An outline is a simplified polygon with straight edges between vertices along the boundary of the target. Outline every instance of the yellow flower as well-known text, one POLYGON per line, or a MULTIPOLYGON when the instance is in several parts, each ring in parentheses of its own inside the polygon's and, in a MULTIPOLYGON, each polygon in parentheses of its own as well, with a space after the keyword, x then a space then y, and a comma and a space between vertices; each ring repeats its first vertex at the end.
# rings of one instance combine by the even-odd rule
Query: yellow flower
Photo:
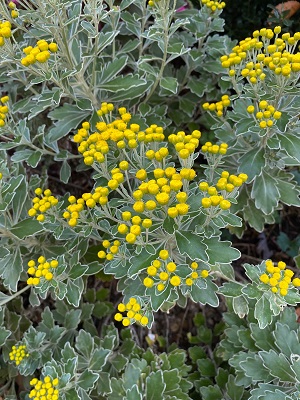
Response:
POLYGON ((175 287, 180 285, 181 281, 180 277, 176 275, 175 275, 170 279, 170 283, 172 286, 176 286, 175 287))

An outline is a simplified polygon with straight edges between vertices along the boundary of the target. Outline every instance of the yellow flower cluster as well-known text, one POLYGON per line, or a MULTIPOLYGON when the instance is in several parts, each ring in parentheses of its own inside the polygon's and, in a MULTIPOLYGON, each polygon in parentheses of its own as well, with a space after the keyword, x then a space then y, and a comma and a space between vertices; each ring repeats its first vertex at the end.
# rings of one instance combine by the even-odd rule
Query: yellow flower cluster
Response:
POLYGON ((132 216, 131 212, 127 211, 123 211, 125 212, 122 212, 122 219, 125 223, 120 224, 118 227, 118 232, 123 235, 126 235, 125 239, 127 243, 133 244, 135 243, 138 236, 142 234, 142 228, 147 229, 151 228, 152 224, 152 219, 148 218, 143 219, 139 216, 138 215, 134 216, 132 216))
MULTIPOLYGON (((111 113, 114 109, 114 105, 110 103, 102 103, 100 109, 96 112, 101 120, 96 125, 97 132, 89 133, 90 125, 88 122, 84 122, 73 138, 74 142, 79 144, 78 151, 82 154, 86 165, 91 165, 95 162, 103 163, 105 160, 105 155, 111 150, 136 149, 141 142, 150 143, 164 140, 163 129, 154 124, 149 127, 145 131, 140 131, 140 127, 137 123, 128 125, 131 119, 131 114, 127 112, 126 108, 122 107, 118 109, 119 117, 112 119, 111 113)), ((149 159, 152 153, 150 151, 147 155, 149 159)), ((155 151, 154 154, 153 159, 155 156, 155 151)))
POLYGON ((300 38, 300 32, 296 32, 292 37, 289 33, 283 33, 280 39, 278 36, 281 32, 281 27, 277 26, 273 30, 264 28, 253 32, 253 36, 239 42, 239 44, 232 49, 232 53, 225 55, 220 58, 223 67, 229 70, 229 76, 240 75, 247 79, 252 84, 256 84, 259 80, 262 81, 266 78, 266 71, 270 71, 276 75, 289 78, 292 74, 300 71, 300 52, 294 53, 300 38))
POLYGON ((216 154, 225 155, 227 152, 228 144, 224 143, 222 143, 219 145, 214 145, 210 142, 206 142, 201 148, 202 152, 207 152, 212 154, 216 154))
POLYGON ((136 321, 140 323, 141 325, 146 326, 148 323, 148 317, 144 315, 141 311, 141 306, 137 301, 136 299, 132 297, 127 304, 121 303, 118 306, 118 311, 120 312, 115 314, 114 319, 119 322, 123 321, 122 322, 123 326, 127 327, 128 326, 132 323, 136 322, 136 321), (126 317, 125 317, 120 313, 123 313, 126 312, 126 317))
POLYGON ((224 95, 221 97, 221 101, 219 101, 215 103, 209 103, 207 102, 202 105, 203 109, 206 110, 214 112, 212 111, 214 111, 218 117, 224 116, 223 115, 224 108, 228 107, 231 104, 230 99, 228 95, 224 95))
POLYGON ((220 10, 224 8, 226 4, 225 3, 224 1, 219 2, 221 1, 206 0, 202 0, 202 4, 206 6, 208 8, 213 12, 217 11, 215 10, 220 10))
POLYGON ((265 100, 261 100, 258 104, 258 110, 256 110, 255 106, 251 105, 247 107, 247 111, 249 114, 253 114, 258 123, 260 127, 260 128, 265 129, 273 126, 274 122, 279 119, 281 118, 281 112, 277 110, 265 100))
POLYGON ((148 180, 148 176, 146 170, 142 169, 136 172, 136 178, 142 181, 137 190, 133 191, 133 196, 136 201, 133 206, 134 211, 141 213, 147 210, 151 211, 155 209, 159 206, 172 205, 168 210, 168 215, 174 218, 178 216, 187 214, 189 207, 186 203, 187 199, 187 193, 181 190, 185 181, 191 181, 197 175, 193 169, 183 168, 178 173, 174 167, 168 167, 164 169, 158 168, 153 170, 154 179, 148 180), (172 204, 176 198, 177 203, 173 206, 172 204))
POLYGON ((29 355, 26 350, 26 345, 13 345, 11 351, 9 354, 9 360, 15 362, 16 366, 17 366, 21 363, 23 359, 29 357, 29 355))
POLYGON ((2 21, 4 22, 0 22, 0 46, 3 46, 5 43, 5 39, 10 38, 11 36, 11 23, 8 21, 2 21))
POLYGON ((173 144, 178 154, 179 158, 183 159, 187 159, 188 158, 192 155, 199 144, 199 140, 201 136, 201 132, 198 130, 194 130, 191 134, 187 135, 186 134, 185 132, 181 131, 176 134, 171 134, 168 138, 169 142, 173 144))
POLYGON ((266 273, 260 274, 260 281, 272 288, 270 289, 274 294, 279 292, 282 297, 287 295, 290 283, 297 287, 300 287, 300 278, 295 278, 292 280, 294 273, 291 269, 286 269, 286 263, 279 261, 275 267, 274 264, 270 259, 265 262, 266 273))
POLYGON ((98 252, 98 257, 101 259, 105 259, 109 260, 109 261, 113 259, 115 254, 117 254, 119 250, 120 242, 119 240, 115 240, 112 245, 108 240, 104 240, 102 243, 102 245, 107 251, 102 250, 98 252))
POLYGON ((27 284, 30 285, 36 286, 37 285, 41 282, 41 278, 43 278, 48 281, 49 281, 54 278, 53 277, 53 272, 50 271, 58 267, 58 261, 54 259, 52 260, 47 261, 45 257, 41 255, 38 259, 38 266, 34 260, 30 260, 27 265, 28 265, 27 273, 32 276, 27 279, 27 284))
POLYGON ((17 18, 19 15, 18 11, 16 9, 16 4, 12 1, 11 0, 8 4, 8 6, 11 10, 11 17, 13 18, 17 18))
POLYGON ((63 217, 68 220, 69 226, 74 227, 77 225, 80 212, 84 210, 85 204, 89 208, 94 208, 97 203, 103 206, 108 203, 108 199, 109 189, 106 187, 100 187, 95 187, 94 193, 87 192, 82 194, 81 198, 76 199, 73 195, 68 198, 69 204, 66 211, 63 213, 63 217))
POLYGON ((209 186, 208 182, 204 181, 200 182, 199 185, 200 190, 207 193, 210 196, 202 198, 202 206, 205 208, 215 207, 219 206, 223 210, 229 209, 231 205, 230 201, 224 198, 227 193, 231 193, 236 188, 241 186, 249 177, 245 174, 239 174, 238 176, 234 175, 230 175, 228 171, 223 171, 216 185, 217 186, 209 186), (218 191, 221 191, 221 194, 218 194, 218 191))
POLYGON ((153 260, 151 264, 147 269, 148 277, 144 278, 143 283, 146 288, 151 288, 155 285, 159 292, 163 291, 168 284, 169 283, 175 287, 179 286, 181 282, 181 278, 175 274, 177 268, 176 264, 172 261, 167 262, 169 258, 169 253, 166 249, 159 251, 159 259, 153 260))
POLYGON ((26 55, 25 57, 21 59, 21 64, 26 67, 30 65, 37 63, 35 62, 43 63, 47 62, 47 61, 50 57, 51 53, 53 53, 57 52, 58 48, 57 44, 53 42, 49 43, 48 44, 46 40, 42 39, 37 42, 35 47, 29 46, 28 46, 22 50, 26 55))
POLYGON ((2 96, 0 100, 2 104, 0 107, 0 127, 3 127, 5 125, 5 121, 7 114, 9 110, 8 106, 6 104, 9 100, 9 96, 2 96))
POLYGON ((32 217, 37 215, 36 219, 42 223, 45 219, 45 214, 47 210, 54 206, 58 204, 58 199, 53 196, 51 190, 47 189, 43 192, 42 188, 38 188, 34 190, 37 197, 33 198, 32 203, 33 203, 33 207, 29 209, 28 214, 31 218, 32 217))
POLYGON ((186 285, 191 286, 194 284, 195 280, 196 280, 201 277, 202 278, 207 278, 209 274, 209 271, 205 269, 201 270, 202 271, 197 271, 199 266, 197 262, 192 262, 191 265, 192 273, 187 277, 185 281, 186 285))
POLYGON ((59 379, 57 378, 53 379, 49 376, 47 376, 42 380, 38 380, 37 378, 33 378, 30 382, 30 386, 31 385, 35 387, 30 391, 28 398, 35 400, 58 400, 59 398, 59 391, 56 387, 59 383, 59 379))

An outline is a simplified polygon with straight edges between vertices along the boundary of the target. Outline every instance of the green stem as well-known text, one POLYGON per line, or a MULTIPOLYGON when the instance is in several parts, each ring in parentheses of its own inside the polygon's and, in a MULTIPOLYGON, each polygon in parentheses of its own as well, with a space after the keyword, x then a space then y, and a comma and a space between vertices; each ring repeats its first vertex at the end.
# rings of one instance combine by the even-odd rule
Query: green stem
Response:
POLYGON ((27 286, 10 296, 7 296, 9 297, 0 301, 0 307, 6 304, 24 292, 29 288, 30 288, 30 285, 27 285, 27 286))

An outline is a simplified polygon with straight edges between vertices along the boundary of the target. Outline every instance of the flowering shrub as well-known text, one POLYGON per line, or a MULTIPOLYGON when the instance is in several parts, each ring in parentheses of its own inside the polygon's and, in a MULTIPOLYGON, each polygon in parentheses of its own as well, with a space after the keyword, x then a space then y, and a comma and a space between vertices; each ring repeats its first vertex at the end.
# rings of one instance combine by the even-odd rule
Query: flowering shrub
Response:
MULTIPOLYGON (((281 28, 262 29, 235 46, 228 37, 219 35, 225 23, 220 16, 225 3, 220 1, 202 1, 198 11, 182 1, 102 1, 49 2, 1 2, 0 49, 1 104, 0 109, 0 273, 1 281, 0 304, 1 386, 6 398, 43 399, 170 399, 211 398, 210 390, 216 398, 257 398, 266 393, 287 393, 271 363, 285 357, 270 350, 270 364, 263 375, 249 383, 248 366, 238 365, 238 360, 247 359, 247 351, 260 353, 249 356, 255 365, 264 358, 266 348, 250 344, 252 332, 268 332, 270 338, 275 325, 299 302, 300 276, 281 262, 266 260, 257 265, 244 264, 245 279, 236 279, 233 261, 240 259, 240 253, 224 235, 226 227, 240 235, 246 222, 261 232, 265 222, 271 223, 282 203, 299 206, 298 189, 292 172, 298 161, 297 121, 299 54, 295 53, 300 34, 279 36, 281 28), (163 341, 155 332, 157 319, 177 306, 184 308, 192 303, 217 307, 221 297, 229 309, 224 320, 230 328, 219 328, 224 337, 216 349, 204 317, 195 316, 196 336, 187 335, 191 345, 187 352, 173 343, 162 352, 156 351, 163 341), (245 333, 234 343, 240 328, 245 333), (17 394, 15 382, 22 380, 17 394), (75 183, 77 174, 81 185, 75 183)), ((294 324, 290 316, 285 329, 293 337, 294 324)), ((296 396, 298 387, 287 392, 296 396)))
POLYGON ((248 184, 243 190, 238 203, 235 207, 235 211, 239 211, 247 222, 258 231, 262 231, 265 223, 274 223, 276 215, 275 211, 281 208, 281 203, 299 206, 299 190, 293 174, 293 167, 298 166, 300 145, 297 128, 298 115, 295 106, 299 100, 295 88, 299 80, 300 54, 297 50, 297 44, 300 38, 299 31, 292 35, 285 33, 281 34, 281 26, 276 26, 274 30, 263 28, 254 32, 252 36, 247 38, 234 47, 230 54, 221 56, 220 60, 223 68, 227 70, 229 76, 221 78, 232 82, 232 86, 236 93, 235 99, 230 103, 232 110, 224 106, 224 102, 210 103, 204 103, 203 107, 216 122, 211 127, 218 138, 226 141, 230 149, 223 161, 231 166, 235 165, 238 171, 242 172, 246 171, 249 177, 248 184))

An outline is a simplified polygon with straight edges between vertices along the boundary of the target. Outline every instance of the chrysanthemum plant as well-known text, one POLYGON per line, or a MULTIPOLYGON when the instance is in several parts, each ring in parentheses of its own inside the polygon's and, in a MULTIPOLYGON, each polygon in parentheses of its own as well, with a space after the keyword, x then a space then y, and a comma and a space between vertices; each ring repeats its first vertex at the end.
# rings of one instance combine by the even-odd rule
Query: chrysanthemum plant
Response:
MULTIPOLYGON (((298 89, 299 83, 300 61, 299 45, 300 33, 291 34, 287 33, 281 34, 281 26, 276 26, 274 30, 263 28, 254 32, 252 36, 243 40, 228 53, 220 58, 221 65, 228 72, 228 76, 220 78, 231 83, 234 93, 231 97, 230 109, 222 100, 212 103, 207 102, 203 103, 203 107, 210 115, 215 122, 211 127, 217 137, 227 142, 230 148, 224 160, 228 168, 235 168, 248 174, 248 183, 242 190, 235 210, 254 228, 258 231, 262 231, 266 223, 271 224, 276 220, 277 210, 282 209, 282 204, 300 206, 299 187, 296 174, 300 159, 300 141, 298 133, 298 106, 300 99, 298 89)), ((240 236, 244 229, 239 227, 235 232, 240 236)))
MULTIPOLYGON (((223 21, 220 17, 224 2, 202 1, 200 10, 189 8, 181 1, 83 1, 68 1, 0 3, 2 18, 0 26, 0 77, 3 91, 0 108, 0 231, 1 235, 0 264, 1 285, 0 304, 1 385, 7 399, 16 399, 14 380, 22 376, 22 398, 49 400, 104 399, 190 399, 195 388, 208 385, 196 383, 185 351, 171 346, 167 353, 155 354, 150 348, 146 351, 136 343, 133 326, 152 328, 156 311, 168 311, 176 305, 185 307, 188 300, 217 307, 219 303, 218 293, 224 295, 233 311, 242 318, 254 310, 253 320, 259 330, 274 324, 284 306, 300 303, 297 287, 300 281, 283 262, 275 264, 270 259, 257 266, 244 266, 248 281, 236 282, 232 261, 240 257, 240 252, 220 236, 224 228, 238 229, 244 224, 238 213, 247 200, 248 207, 254 196, 256 205, 271 221, 273 209, 278 207, 277 197, 270 202, 263 197, 281 190, 281 202, 297 205, 295 185, 290 182, 291 174, 284 171, 284 165, 294 165, 298 159, 288 140, 297 124, 295 105, 297 94, 287 85, 279 86, 281 95, 276 101, 253 82, 231 81, 237 74, 229 71, 230 79, 218 59, 232 47, 229 38, 214 33, 222 31, 223 21), (205 108, 224 120, 215 126, 216 140, 203 142, 198 122, 201 118, 203 98, 206 103, 205 108), (91 182, 88 192, 68 185, 69 178, 84 170, 91 182), (106 279, 113 279, 122 298, 110 303, 108 288, 92 289, 91 280, 97 288, 106 279), (59 163, 61 168, 58 183, 47 179, 47 171, 59 163), (277 161, 274 177, 268 168, 270 156, 269 148, 277 161), (233 83, 239 97, 235 99, 228 92, 233 83), (247 113, 248 125, 240 125, 240 116, 247 113), (209 103, 219 97, 221 101, 213 106, 209 103), (95 320, 100 321, 100 333, 96 328, 95 320), (272 179, 284 186, 271 185, 272 179), (122 330, 121 339, 115 325, 122 330), (229 105, 234 109, 223 113, 229 105)), ((275 94, 275 85, 294 79, 295 57, 291 54, 282 68, 291 64, 291 76, 282 75, 264 88, 275 94)), ((259 81, 268 82, 268 72, 260 71, 259 81)), ((226 387, 232 386, 232 375, 227 375, 226 387)), ((209 400, 209 391, 202 389, 201 395, 209 400)))

